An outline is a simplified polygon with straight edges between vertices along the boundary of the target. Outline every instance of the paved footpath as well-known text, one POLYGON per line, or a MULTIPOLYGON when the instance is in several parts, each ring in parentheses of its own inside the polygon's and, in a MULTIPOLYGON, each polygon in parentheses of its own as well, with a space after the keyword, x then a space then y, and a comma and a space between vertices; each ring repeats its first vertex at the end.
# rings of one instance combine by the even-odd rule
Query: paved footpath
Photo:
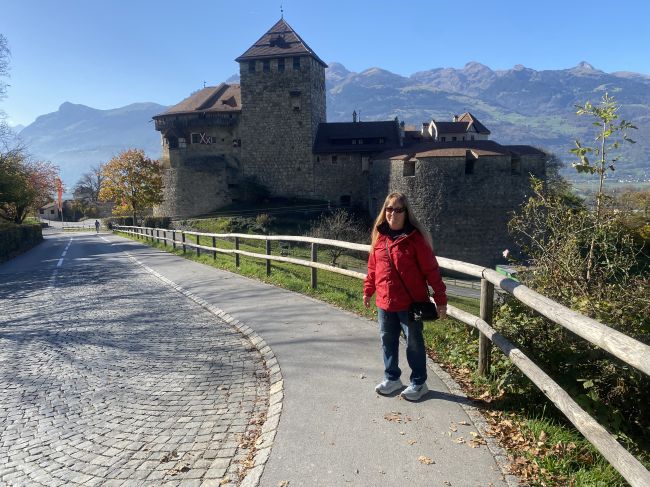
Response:
MULTIPOLYGON (((119 296, 118 314, 129 308, 129 319, 145 332, 155 329, 161 317, 185 306, 196 316, 204 316, 203 340, 194 341, 186 354, 183 347, 173 350, 170 344, 150 353, 144 343, 182 338, 188 321, 178 333, 151 331, 147 339, 132 347, 116 333, 105 336, 99 349, 88 346, 84 352, 95 357, 129 350, 129 360, 140 360, 141 367, 151 367, 155 384, 158 359, 176 364, 173 368, 191 365, 197 356, 214 357, 210 352, 211 330, 216 329, 214 341, 226 333, 226 328, 218 328, 220 320, 205 314, 181 294, 168 291, 170 283, 205 306, 223 310, 230 324, 259 335, 268 345, 260 366, 260 355, 241 344, 235 377, 250 381, 240 385, 245 391, 255 389, 260 399, 265 383, 255 376, 255 371, 281 369, 281 381, 271 379, 270 402, 265 404, 267 417, 257 441, 253 467, 241 485, 272 487, 320 486, 512 486, 514 479, 503 475, 495 459, 495 454, 483 444, 470 442, 483 429, 472 421, 477 416, 463 404, 468 402, 456 388, 448 388, 436 366, 432 363, 428 381, 431 392, 419 403, 410 403, 398 397, 379 397, 372 388, 383 376, 377 324, 316 300, 177 257, 113 235, 96 236, 99 249, 121 263, 126 252, 142 265, 130 261, 128 273, 120 263, 124 285, 112 280, 99 294, 119 296), (140 313, 128 304, 135 294, 145 294, 155 310, 140 313), (276 358, 268 361, 269 346, 276 358), (163 280, 152 279, 151 271, 163 280)), ((157 414, 166 414, 167 407, 156 408, 143 396, 126 396, 122 402, 139 404, 138 410, 123 409, 120 416, 107 416, 103 410, 87 411, 88 431, 109 439, 118 426, 128 431, 130 422, 145 424, 157 414), (113 417, 119 417, 107 431, 95 431, 113 417)), ((17 409, 27 411, 11 421, 29 421, 41 411, 28 406, 36 401, 40 388, 54 379, 48 367, 35 365, 26 382, 41 380, 28 393, 15 394, 11 408, 0 404, 0 421, 17 409)), ((19 445, 15 432, 10 440, 1 437, 0 445, 18 455, 32 455, 30 440, 19 445)), ((76 374, 62 373, 74 358, 60 359, 61 373, 72 385, 51 397, 66 396, 89 379, 73 380, 76 374)), ((32 355, 43 354, 38 363, 48 362, 46 340, 19 358, 26 361, 32 355)), ((130 480, 123 485, 150 485, 120 472, 124 465, 103 473, 130 480)), ((233 382, 234 376, 216 378, 205 390, 218 395, 219 386, 233 382)), ((81 461, 81 455, 69 448, 62 456, 66 459, 68 471, 81 461)), ((126 362, 120 372, 147 385, 147 374, 137 374, 126 362)), ((15 341, 30 342, 44 333, 36 326, 33 339, 26 328, 15 341)), ((193 378, 175 395, 179 402, 193 392, 193 378)), ((201 410, 197 408, 173 417, 192 423, 201 410)), ((125 377, 111 376, 119 397, 125 377)), ((114 447, 128 458, 128 439, 114 447)), ((225 438, 214 437, 206 442, 220 449, 225 438)), ((187 447, 198 432, 194 429, 184 435, 187 447)), ((56 421, 51 427, 46 413, 43 428, 62 428, 56 421)), ((218 409, 210 421, 218 423, 220 414, 232 413, 218 409)), ((51 356, 66 349, 53 342, 51 356)), ((80 406, 85 403, 85 394, 72 395, 80 406)), ((26 313, 37 316, 39 305, 35 303, 26 313)), ((50 452, 57 449, 46 444, 34 448, 50 452)), ((66 425, 68 419, 55 411, 54 417, 66 425)), ((11 297, 29 298, 30 292, 23 291, 11 297)), ((407 377, 409 368, 402 353, 401 361, 407 377)), ((246 417, 259 418, 260 411, 250 411, 246 417)), ((2 328, 0 338, 5 346, 7 330, 2 328)), ((92 365, 83 368, 86 377, 93 373, 92 365)), ((0 449, 0 473, 6 452, 0 449)), ((172 422, 164 424, 163 435, 172 427, 172 422)), ((251 397, 251 404, 264 404, 261 400, 251 397)), ((217 366, 211 374, 224 374, 217 366)), ((4 360, 16 360, 0 352, 4 360)), ((94 277, 101 283, 102 271, 94 277)), ((73 316, 86 306, 77 306, 73 316)))

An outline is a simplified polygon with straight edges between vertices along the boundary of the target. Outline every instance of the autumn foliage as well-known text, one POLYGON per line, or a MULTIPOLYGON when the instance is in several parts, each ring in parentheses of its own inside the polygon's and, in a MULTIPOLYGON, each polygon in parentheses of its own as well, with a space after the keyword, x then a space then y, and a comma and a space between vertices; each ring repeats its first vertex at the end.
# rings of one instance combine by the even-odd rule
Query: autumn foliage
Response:
POLYGON ((25 217, 51 201, 56 188, 56 181, 58 174, 58 168, 50 162, 40 161, 32 161, 23 150, 17 149, 0 153, 0 218, 18 224, 22 223, 25 217))
POLYGON ((142 150, 136 149, 130 149, 121 153, 112 159, 102 169, 103 179, 99 196, 100 200, 114 202, 113 215, 132 215, 135 222, 138 215, 142 216, 143 212, 162 202, 162 170, 159 161, 148 158, 142 150))

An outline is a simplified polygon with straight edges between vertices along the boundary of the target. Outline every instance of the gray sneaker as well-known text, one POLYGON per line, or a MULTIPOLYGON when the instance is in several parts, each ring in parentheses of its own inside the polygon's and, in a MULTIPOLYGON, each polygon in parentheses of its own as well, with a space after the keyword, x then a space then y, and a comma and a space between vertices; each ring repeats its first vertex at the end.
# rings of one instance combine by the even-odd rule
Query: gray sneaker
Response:
POLYGON ((416 401, 420 399, 425 396, 428 392, 428 388, 425 382, 424 384, 418 385, 412 384, 407 387, 401 394, 402 397, 410 401, 416 401))
POLYGON ((400 379, 393 381, 386 379, 375 387, 375 391, 380 394, 384 395, 388 395, 404 387, 400 379))

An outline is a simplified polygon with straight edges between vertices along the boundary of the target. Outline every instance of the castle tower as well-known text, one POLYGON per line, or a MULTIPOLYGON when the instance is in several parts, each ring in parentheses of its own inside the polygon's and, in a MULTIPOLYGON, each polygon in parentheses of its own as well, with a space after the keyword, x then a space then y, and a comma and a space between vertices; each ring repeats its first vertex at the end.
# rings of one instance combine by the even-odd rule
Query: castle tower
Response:
POLYGON ((312 150, 319 123, 326 121, 325 82, 325 64, 282 18, 251 47, 236 60, 240 66, 240 79, 242 103, 243 107, 240 126, 242 164, 243 176, 256 176, 261 183, 267 186, 273 195, 295 197, 314 197, 314 174, 312 150))

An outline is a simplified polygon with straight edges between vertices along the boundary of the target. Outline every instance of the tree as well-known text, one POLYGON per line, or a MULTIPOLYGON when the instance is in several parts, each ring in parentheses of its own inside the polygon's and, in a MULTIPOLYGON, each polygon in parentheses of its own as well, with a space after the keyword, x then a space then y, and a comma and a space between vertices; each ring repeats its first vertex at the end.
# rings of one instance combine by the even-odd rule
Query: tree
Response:
MULTIPOLYGON (((359 219, 345 210, 341 208, 328 215, 322 215, 316 223, 311 228, 310 235, 315 238, 319 238, 337 240, 352 242, 358 242, 364 240, 369 234, 364 223, 359 219)), ((337 266, 337 260, 346 249, 335 247, 328 247, 327 252, 330 256, 332 266, 337 266)))
POLYGON ((99 195, 99 199, 103 201, 112 201, 115 205, 113 209, 113 214, 118 215, 132 214, 135 225, 137 216, 142 214, 146 210, 162 202, 162 168, 159 161, 148 158, 142 149, 129 149, 110 160, 104 167, 102 171, 103 179, 99 195))
POLYGON ((99 165, 91 167, 90 171, 83 174, 73 188, 73 195, 76 200, 81 200, 88 203, 95 204, 99 202, 99 195, 104 178, 103 171, 105 165, 100 163, 99 165))
MULTIPOLYGON (((8 47, 8 43, 6 37, 0 33, 0 100, 3 100, 6 96, 6 89, 8 85, 4 78, 9 77, 9 63, 10 51, 8 47)), ((5 121, 5 115, 4 111, 0 110, 0 143, 2 146, 6 146, 8 140, 13 133, 12 131, 5 121)))
POLYGON ((611 96, 605 93, 599 105, 593 105, 588 101, 583 106, 576 105, 578 116, 590 116, 595 120, 591 124, 597 128, 594 146, 585 146, 579 141, 575 140, 576 147, 570 151, 579 158, 572 166, 580 173, 597 174, 599 178, 599 185, 596 195, 595 231, 591 240, 587 263, 586 276, 587 282, 589 286, 593 264, 596 235, 602 222, 604 202, 605 198, 604 187, 607 171, 615 171, 615 166, 619 158, 613 155, 620 147, 623 142, 636 143, 626 135, 628 130, 637 128, 631 123, 619 118, 618 112, 620 107, 611 96), (590 160, 590 154, 594 154, 595 160, 590 160))
POLYGON ((58 175, 58 168, 49 162, 41 161, 30 161, 24 149, 14 149, 9 151, 0 153, 0 217, 18 224, 22 223, 30 211, 35 211, 52 200, 52 196, 56 188, 56 179, 58 175))

